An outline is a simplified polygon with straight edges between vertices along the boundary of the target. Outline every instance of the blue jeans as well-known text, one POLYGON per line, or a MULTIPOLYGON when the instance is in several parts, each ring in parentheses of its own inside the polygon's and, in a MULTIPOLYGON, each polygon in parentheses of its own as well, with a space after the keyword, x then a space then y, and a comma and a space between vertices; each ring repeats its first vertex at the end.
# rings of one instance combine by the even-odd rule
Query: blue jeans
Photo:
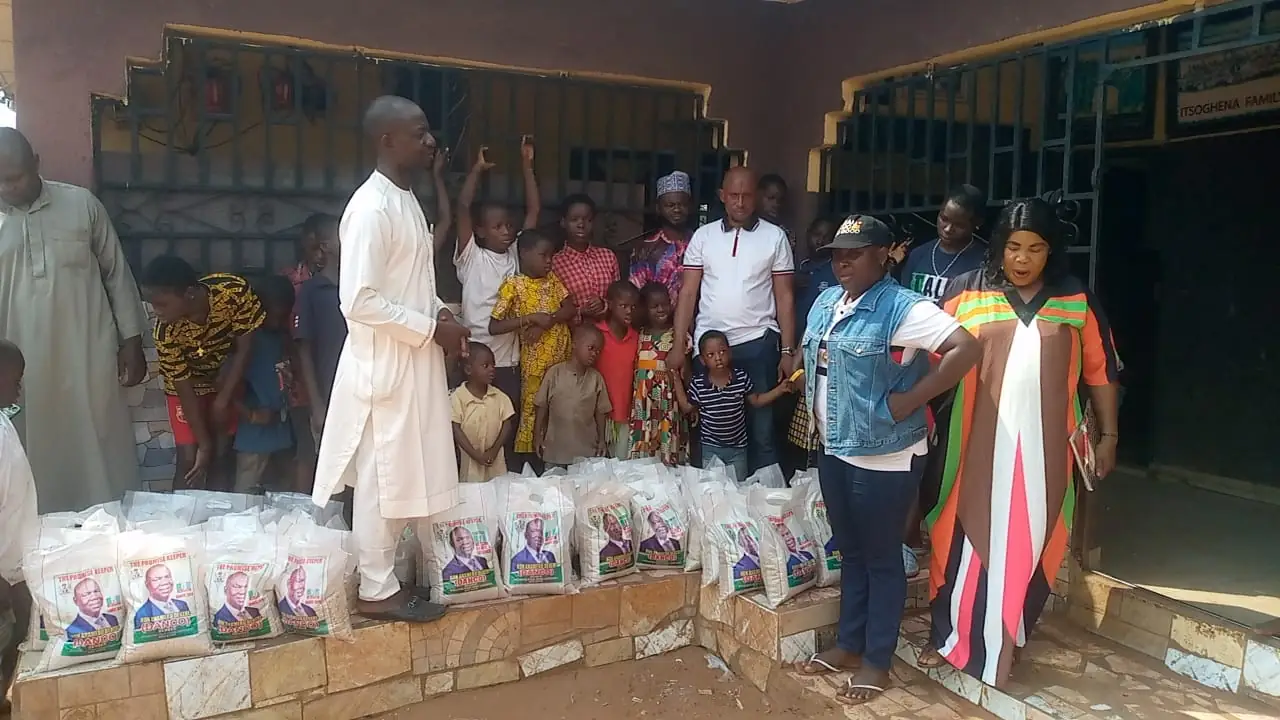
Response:
POLYGON ((735 473, 735 480, 739 483, 745 481, 748 475, 748 452, 746 448, 726 448, 713 445, 703 442, 701 446, 702 452, 702 464, 704 468, 708 460, 713 457, 718 459, 728 466, 733 468, 735 473))
MULTIPOLYGON (((769 329, 761 338, 731 346, 733 365, 744 370, 748 374, 757 393, 766 393, 777 385, 777 373, 781 357, 780 334, 769 329)), ((752 472, 779 462, 775 444, 774 412, 771 405, 760 408, 747 407, 748 451, 748 470, 752 472)), ((704 368, 699 357, 695 369, 701 372, 704 368)), ((746 479, 745 474, 738 478, 739 482, 746 479)))
POLYGON ((861 656, 865 664, 888 671, 896 649, 907 591, 907 582, 902 553, 902 530, 916 494, 926 457, 915 456, 910 471, 898 472, 869 471, 854 466, 822 452, 818 461, 819 481, 836 545, 842 554, 841 602, 836 645, 841 649, 861 656))

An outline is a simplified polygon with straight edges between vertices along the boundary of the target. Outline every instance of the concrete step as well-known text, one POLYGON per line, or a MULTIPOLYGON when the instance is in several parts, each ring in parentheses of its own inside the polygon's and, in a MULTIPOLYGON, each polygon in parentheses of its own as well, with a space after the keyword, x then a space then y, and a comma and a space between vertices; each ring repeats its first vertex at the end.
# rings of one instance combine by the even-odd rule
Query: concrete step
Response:
MULTIPOLYGON (((1082 629, 1060 614, 1048 614, 1038 625, 1008 686, 999 690, 948 666, 921 671, 956 697, 977 705, 1002 720, 1257 720, 1280 717, 1275 708, 1241 695, 1209 688, 1158 663, 1154 659, 1082 629)), ((915 613, 905 620, 898 650, 898 658, 919 672, 918 657, 928 638, 928 615, 915 613)))
POLYGON ((848 673, 819 676, 807 675, 791 669, 785 673, 787 680, 795 682, 805 691, 819 695, 850 720, 905 720, 909 718, 921 718, 929 720, 996 720, 996 716, 973 703, 950 692, 918 670, 902 662, 897 662, 891 672, 893 684, 883 695, 869 702, 855 706, 844 705, 835 698, 848 677, 848 673))

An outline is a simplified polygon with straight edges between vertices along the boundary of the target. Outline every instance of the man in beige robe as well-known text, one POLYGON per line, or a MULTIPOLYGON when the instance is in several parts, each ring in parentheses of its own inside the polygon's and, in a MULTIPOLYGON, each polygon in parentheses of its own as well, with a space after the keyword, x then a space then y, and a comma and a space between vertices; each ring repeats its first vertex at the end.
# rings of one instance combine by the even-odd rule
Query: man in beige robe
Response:
POLYGON ((339 361, 320 446, 313 501, 322 506, 345 485, 353 487, 353 532, 360 570, 359 613, 377 619, 423 622, 439 617, 444 608, 427 603, 424 589, 401 589, 393 570, 396 546, 408 521, 451 509, 457 502, 457 477, 444 349, 463 351, 469 334, 444 307, 436 293, 433 238, 420 204, 412 191, 414 175, 430 166, 436 149, 422 109, 404 98, 385 96, 374 101, 365 116, 365 130, 377 147, 377 169, 351 198, 340 221, 339 301, 350 330, 339 361))
POLYGON ((25 445, 38 488, 40 512, 74 510, 118 498, 127 490, 139 488, 136 448, 130 415, 121 384, 136 385, 146 377, 141 335, 148 325, 137 287, 118 238, 102 204, 85 188, 41 179, 39 161, 25 137, 15 129, 0 130, 0 334, 20 348, 27 361, 21 412, 13 419, 25 445))

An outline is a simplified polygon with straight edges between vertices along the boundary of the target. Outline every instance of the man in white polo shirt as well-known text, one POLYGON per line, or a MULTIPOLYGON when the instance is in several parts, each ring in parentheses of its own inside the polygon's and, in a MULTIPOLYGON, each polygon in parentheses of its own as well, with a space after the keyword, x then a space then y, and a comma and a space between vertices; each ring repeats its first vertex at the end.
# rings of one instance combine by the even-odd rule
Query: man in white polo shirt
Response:
MULTIPOLYGON (((692 347, 697 348, 699 338, 710 329, 724 332, 732 346, 733 363, 747 372, 758 392, 765 392, 792 373, 795 363, 794 258, 784 230, 757 216, 757 180, 754 172, 742 166, 726 172, 719 195, 725 209, 725 219, 699 227, 690 241, 684 257, 683 282, 675 320, 675 344, 668 361, 674 369, 680 369, 689 350, 688 341, 697 303, 697 320, 692 347)), ((748 410, 749 466, 752 471, 778 462, 772 409, 766 407, 748 410)))

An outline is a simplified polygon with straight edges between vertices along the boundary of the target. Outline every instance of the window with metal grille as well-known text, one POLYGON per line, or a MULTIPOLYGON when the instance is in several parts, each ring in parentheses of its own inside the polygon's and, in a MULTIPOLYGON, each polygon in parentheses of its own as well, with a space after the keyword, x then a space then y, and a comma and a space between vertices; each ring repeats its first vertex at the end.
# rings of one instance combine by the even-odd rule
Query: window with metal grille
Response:
POLYGON ((1039 46, 957 67, 929 68, 913 76, 882 79, 856 92, 848 116, 837 124, 836 143, 822 151, 819 182, 825 208, 831 214, 868 213, 884 216, 917 240, 932 237, 935 218, 949 189, 963 182, 977 186, 988 195, 990 222, 1007 201, 1061 191, 1074 213, 1071 251, 1076 273, 1095 281, 1102 169, 1105 149, 1156 143, 1208 133, 1261 127, 1280 121, 1280 92, 1270 104, 1266 93, 1238 100, 1245 110, 1233 114, 1229 99, 1215 100, 1210 89, 1256 81, 1280 72, 1280 1, 1244 0, 1173 20, 1164 20, 1049 46, 1039 46), (1189 97, 1209 98, 1193 108, 1189 97), (1190 117, 1201 110, 1211 117, 1190 117))
MULTIPOLYGON (((647 228, 655 178, 676 168, 690 173, 702 214, 712 213, 721 173, 741 155, 725 148, 723 126, 705 117, 703 94, 692 89, 614 83, 561 75, 550 76, 418 62, 306 47, 250 45, 223 38, 170 31, 159 62, 130 64, 125 98, 95 98, 93 136, 96 185, 135 269, 159 254, 179 253, 200 269, 258 275, 293 264, 302 221, 313 212, 340 213, 347 197, 372 169, 373 158, 360 130, 361 114, 373 98, 386 93, 408 97, 422 106, 441 145, 451 149, 448 182, 454 195, 482 144, 497 167, 486 175, 481 194, 518 206, 524 205, 519 159, 520 138, 532 134, 547 223, 561 198, 583 191, 600 203, 604 244, 619 245, 647 228)), ((427 178, 418 194, 430 216, 436 204, 427 178)), ((447 297, 451 280, 441 277, 447 297)))

